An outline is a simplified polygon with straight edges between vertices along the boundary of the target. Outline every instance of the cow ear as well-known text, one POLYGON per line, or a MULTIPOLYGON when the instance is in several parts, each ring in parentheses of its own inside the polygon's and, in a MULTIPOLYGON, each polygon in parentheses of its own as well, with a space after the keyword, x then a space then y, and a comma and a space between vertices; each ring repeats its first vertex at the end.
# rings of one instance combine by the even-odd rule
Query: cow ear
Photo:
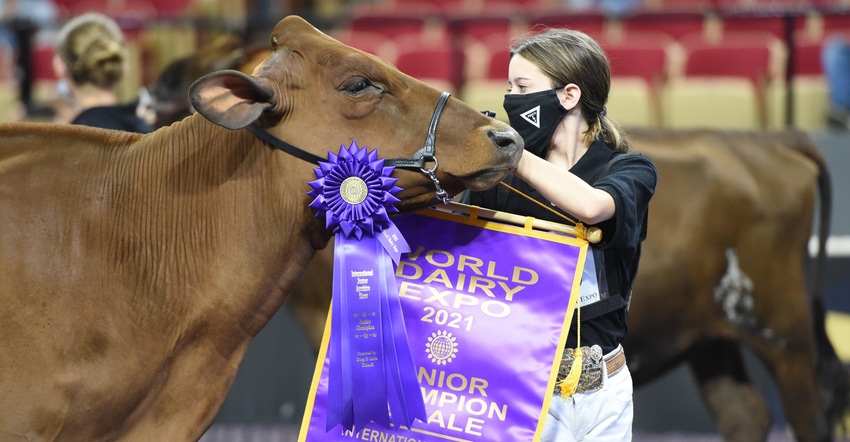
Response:
POLYGON ((232 70, 225 70, 211 73, 204 76, 193 83, 189 91, 190 100, 194 108, 205 117, 216 124, 232 130, 244 128, 258 119, 264 111, 273 105, 271 99, 274 95, 274 90, 262 81, 238 71, 232 70))

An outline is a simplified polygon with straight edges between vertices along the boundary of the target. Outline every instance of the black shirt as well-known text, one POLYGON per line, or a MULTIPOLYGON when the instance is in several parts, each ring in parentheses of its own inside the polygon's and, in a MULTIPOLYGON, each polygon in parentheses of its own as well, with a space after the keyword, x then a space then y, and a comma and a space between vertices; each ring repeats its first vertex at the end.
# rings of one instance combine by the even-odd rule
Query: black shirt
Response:
POLYGON ((89 108, 84 110, 74 118, 71 124, 76 124, 115 130, 120 130, 132 132, 145 133, 152 132, 155 128, 136 115, 136 108, 139 102, 135 101, 131 103, 113 106, 102 106, 89 108))
MULTIPOLYGON (((602 241, 598 244, 591 244, 591 248, 600 251, 604 259, 605 275, 611 296, 620 296, 623 301, 619 305, 628 304, 641 253, 641 243, 646 237, 648 206, 657 182, 657 173, 652 161, 640 154, 628 154, 610 163, 612 157, 623 155, 610 149, 601 141, 597 140, 592 143, 588 150, 569 171, 594 187, 606 191, 613 197, 615 204, 615 217, 595 225, 602 230, 602 241)), ((618 308, 595 317, 585 314, 586 309, 582 310, 581 346, 600 345, 604 354, 614 350, 627 334, 626 308, 618 308)), ((561 223, 566 223, 564 219, 500 185, 486 191, 470 193, 469 204, 561 223)), ((504 181, 521 192, 547 205, 575 221, 575 217, 555 207, 537 191, 513 175, 509 175, 504 181)), ((566 347, 576 347, 576 325, 577 315, 574 315, 566 347)))

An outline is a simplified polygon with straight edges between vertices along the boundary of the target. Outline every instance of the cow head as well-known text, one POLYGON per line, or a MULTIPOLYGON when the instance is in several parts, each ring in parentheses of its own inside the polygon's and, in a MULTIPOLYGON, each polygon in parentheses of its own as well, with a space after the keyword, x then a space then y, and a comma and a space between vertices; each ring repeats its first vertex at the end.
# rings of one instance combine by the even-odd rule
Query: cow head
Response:
MULTIPOLYGON (((235 71, 218 71, 202 77, 190 88, 190 98, 195 109, 209 120, 228 129, 237 130, 256 123, 278 138, 323 158, 352 141, 377 151, 381 158, 410 158, 423 147, 431 120, 441 92, 401 72, 382 59, 345 45, 319 31, 299 17, 289 16, 278 23, 271 36, 272 53, 249 75, 235 71)), ((453 97, 445 104, 436 131, 437 180, 450 196, 464 189, 482 190, 493 186, 516 166, 522 151, 522 141, 518 134, 506 124, 485 116, 453 97)), ((399 179, 401 207, 420 207, 436 202, 434 182, 419 171, 400 171, 395 174, 399 179)))
POLYGON ((238 67, 245 58, 246 54, 240 39, 234 35, 225 34, 204 45, 195 53, 171 62, 148 88, 150 92, 151 104, 156 114, 156 127, 167 126, 183 119, 193 113, 186 93, 193 82, 204 75, 213 71, 238 67))

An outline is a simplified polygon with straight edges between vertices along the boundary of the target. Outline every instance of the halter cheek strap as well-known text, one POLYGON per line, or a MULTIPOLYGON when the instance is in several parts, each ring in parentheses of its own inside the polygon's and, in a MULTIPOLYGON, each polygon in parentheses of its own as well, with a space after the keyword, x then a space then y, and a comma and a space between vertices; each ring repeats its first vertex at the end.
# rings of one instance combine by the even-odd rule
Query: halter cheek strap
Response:
MULTIPOLYGON (((436 130, 441 114, 450 95, 450 92, 443 92, 436 106, 431 119, 425 141, 422 148, 414 154, 413 158, 405 159, 399 158, 386 160, 385 165, 409 169, 414 169, 416 168, 423 169, 426 163, 430 161, 436 162, 435 152, 436 136, 436 130)), ((434 170, 437 169, 435 164, 434 170)))
MULTIPOLYGON (((402 158, 386 159, 384 165, 405 169, 418 169, 432 180, 436 188, 436 196, 444 204, 448 202, 450 198, 445 190, 441 188, 435 173, 438 167, 438 163, 435 153, 436 128, 445 105, 450 96, 450 92, 443 92, 434 110, 423 147, 410 158, 402 158), (429 169, 425 167, 428 162, 434 162, 433 168, 429 169)), ((324 161, 327 159, 306 151, 276 137, 253 122, 247 128, 259 138, 274 147, 302 160, 318 165, 320 161, 324 161)))
POLYGON ((247 128, 258 137, 270 145, 291 155, 302 160, 318 165, 320 161, 326 160, 326 158, 320 157, 297 147, 289 143, 274 136, 264 129, 252 122, 247 128))

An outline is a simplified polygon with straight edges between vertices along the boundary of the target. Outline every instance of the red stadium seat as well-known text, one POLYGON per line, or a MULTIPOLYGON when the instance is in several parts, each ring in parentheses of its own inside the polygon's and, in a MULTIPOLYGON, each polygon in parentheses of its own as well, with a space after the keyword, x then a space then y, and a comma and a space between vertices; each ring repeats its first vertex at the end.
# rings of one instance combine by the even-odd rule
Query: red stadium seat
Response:
POLYGON ((371 2, 364 5, 355 7, 355 11, 363 12, 380 10, 381 11, 408 14, 438 14, 448 19, 458 15, 491 14, 504 14, 510 12, 516 13, 536 9, 550 4, 550 0, 385 0, 371 2))
POLYGON ((74 1, 70 0, 66 0, 66 1, 59 3, 63 8, 63 10, 67 13, 69 17, 74 17, 86 12, 98 12, 109 16, 114 10, 110 3, 110 0, 78 0, 74 1))
POLYGON ((477 83, 468 90, 475 90, 483 81, 496 80, 503 91, 506 77, 509 54, 509 46, 512 37, 523 33, 524 22, 517 22, 509 17, 480 16, 454 20, 450 22, 449 27, 452 33, 454 47, 460 49, 465 53, 464 82, 467 83, 471 81, 477 83))
POLYGON ((32 49, 31 57, 32 69, 32 78, 33 82, 47 81, 52 82, 56 81, 58 79, 53 68, 52 60, 55 54, 54 48, 52 44, 36 44, 32 49))
POLYGON ((141 28, 146 21, 157 18, 159 14, 156 6, 152 0, 63 0, 56 3, 63 20, 67 20, 87 12, 98 12, 113 18, 123 30, 141 28))
POLYGON ((579 30, 586 33, 595 38, 601 36, 605 30, 607 17, 603 12, 599 11, 563 12, 553 13, 549 12, 529 15, 527 22, 527 27, 532 30, 543 28, 567 28, 579 30))
POLYGON ((717 6, 721 11, 737 13, 738 12, 771 12, 787 10, 798 11, 812 6, 818 3, 834 2, 834 0, 714 0, 717 6))
POLYGON ((498 40, 498 44, 507 47, 512 37, 525 31, 524 22, 519 22, 512 17, 505 15, 476 15, 450 18, 447 23, 447 28, 456 47, 461 48, 466 48, 472 45, 485 40, 492 41, 498 40))
POLYGON ((38 103, 44 105, 54 102, 57 97, 56 83, 58 79, 53 68, 53 60, 55 53, 53 45, 46 42, 36 42, 33 46, 30 53, 31 73, 31 99, 33 103, 38 103))
POLYGON ((845 33, 850 31, 850 14, 846 12, 842 13, 827 13, 821 16, 822 24, 825 37, 834 32, 841 32, 845 33))
POLYGON ((398 52, 395 63, 396 67, 401 71, 418 79, 430 84, 435 88, 447 90, 453 93, 458 92, 461 87, 464 76, 463 72, 465 60, 465 54, 448 44, 428 45, 422 45, 417 36, 410 36, 396 40, 398 52))
POLYGON ((354 32, 347 30, 342 30, 332 34, 333 37, 345 44, 369 53, 383 58, 394 64, 397 54, 397 49, 394 41, 383 35, 371 32, 354 32))
MULTIPOLYGON (((800 18, 795 21, 795 30, 799 33, 805 33, 807 39, 814 41, 821 40, 834 33, 845 33, 850 32, 850 14, 846 13, 813 11, 806 16, 800 18)), ((835 6, 831 4, 826 6, 835 6)))
POLYGON ((485 38, 466 48, 467 55, 466 59, 467 63, 467 67, 465 71, 467 80, 478 80, 482 79, 491 80, 497 80, 504 83, 507 79, 510 56, 510 51, 509 42, 505 42, 503 38, 498 36, 490 38, 485 38))
POLYGON ((770 50, 766 47, 744 47, 705 46, 701 47, 689 47, 684 72, 686 76, 727 77, 741 77, 746 78, 756 85, 764 81, 769 71, 770 59, 770 50))
POLYGON ((669 35, 662 33, 635 33, 626 39, 617 38, 600 39, 600 43, 608 56, 611 67, 612 85, 608 103, 608 111, 619 123, 629 126, 658 126, 660 121, 660 90, 665 81, 670 60, 678 45, 669 35))
POLYGON ((683 37, 680 41, 685 54, 685 60, 680 71, 676 72, 665 87, 662 103, 662 120, 665 125, 673 127, 689 127, 698 126, 719 128, 756 129, 781 126, 784 119, 784 108, 782 104, 784 93, 784 76, 785 48, 781 41, 768 32, 724 32, 721 39, 710 40, 701 34, 683 37))
POLYGON ((604 38, 599 40, 609 59, 611 66, 611 74, 615 77, 636 77, 641 79, 649 85, 657 86, 663 82, 668 63, 669 52, 676 41, 666 34, 658 32, 647 32, 639 33, 635 32, 627 38, 604 38))
POLYGON ((706 16, 700 12, 679 12, 671 11, 669 12, 640 12, 625 16, 620 19, 613 21, 613 24, 621 27, 624 38, 628 38, 629 35, 634 32, 663 32, 669 35, 675 39, 679 39, 687 35, 704 32, 706 24, 706 16))
POLYGON ((646 0, 644 4, 644 9, 655 11, 673 11, 696 12, 700 12, 711 9, 715 6, 716 0, 646 0))
POLYGON ((478 9, 477 0, 396 0, 390 2, 389 11, 402 14, 438 14, 447 16, 469 12, 472 12, 478 9))
POLYGON ((823 74, 821 58, 821 53, 823 46, 823 40, 819 39, 815 40, 808 37, 806 33, 797 32, 795 36, 793 48, 793 56, 791 68, 791 73, 793 77, 804 75, 809 76, 814 75, 818 76, 823 74))
POLYGON ((5 40, 0 40, 0 85, 4 84, 15 83, 15 50, 9 42, 5 40))
POLYGON ((503 97, 507 90, 508 69, 510 58, 510 50, 508 44, 501 38, 485 39, 470 47, 467 51, 465 74, 465 81, 460 93, 460 98, 475 109, 492 111, 497 113, 497 119, 508 122, 502 106, 503 97))
POLYGON ((188 9, 191 3, 191 0, 150 0, 157 12, 157 15, 161 18, 172 18, 186 15, 188 9))
POLYGON ((535 11, 544 9, 552 5, 552 0, 476 0, 480 5, 480 12, 490 14, 524 14, 530 11, 535 11))
POLYGON ((784 43, 770 33, 753 31, 754 32, 724 32, 719 40, 710 40, 699 34, 682 37, 680 42, 686 54, 686 59, 683 72, 685 76, 740 77, 746 78, 757 86, 762 82, 781 78, 784 71, 785 53, 784 43))
POLYGON ((351 32, 368 32, 383 35, 388 38, 392 39, 408 35, 421 35, 425 29, 427 20, 425 16, 403 15, 395 13, 378 13, 376 12, 352 17, 348 23, 342 27, 351 32))
MULTIPOLYGON (((800 30, 795 35, 793 49, 790 62, 791 74, 790 90, 792 121, 795 128, 806 130, 821 130, 826 128, 826 121, 825 116, 829 108, 829 88, 823 73, 821 54, 824 42, 823 38, 819 37, 820 33, 814 35, 806 30, 800 30)), ((848 29, 848 38, 850 38, 850 27, 848 29)))
POLYGON ((734 32, 747 31, 756 31, 767 32, 780 39, 785 39, 787 33, 785 16, 761 16, 750 14, 734 14, 732 15, 723 16, 720 20, 722 31, 730 31, 734 32))
POLYGON ((782 40, 786 40, 792 34, 802 29, 806 26, 807 18, 803 15, 786 15, 775 12, 766 14, 757 10, 743 13, 722 14, 719 20, 721 32, 727 32, 756 31, 769 33, 782 40))
POLYGON ((140 20, 144 20, 160 15, 159 11, 154 3, 150 0, 124 0, 121 10, 117 13, 118 17, 134 18, 140 20))

